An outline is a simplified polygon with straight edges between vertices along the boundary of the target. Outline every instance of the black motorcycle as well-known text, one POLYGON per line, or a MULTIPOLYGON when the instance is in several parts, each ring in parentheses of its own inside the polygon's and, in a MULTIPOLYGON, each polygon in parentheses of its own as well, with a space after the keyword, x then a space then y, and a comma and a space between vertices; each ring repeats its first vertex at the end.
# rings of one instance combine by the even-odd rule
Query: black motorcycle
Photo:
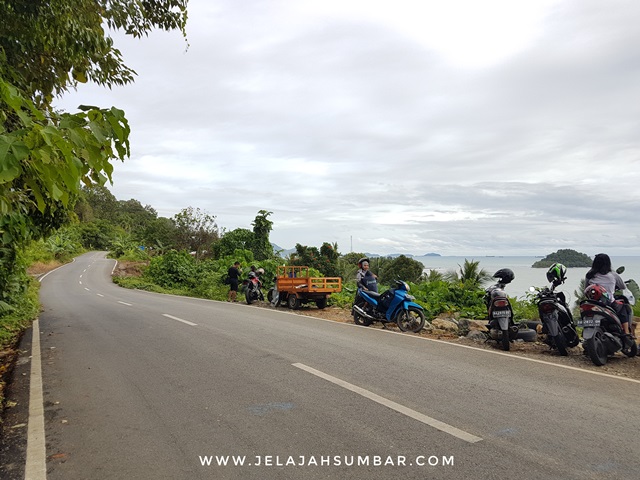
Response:
POLYGON ((567 349, 577 346, 580 341, 570 309, 566 302, 566 298, 563 292, 556 292, 555 289, 566 281, 566 266, 555 262, 547 272, 547 278, 551 285, 543 288, 531 287, 530 291, 535 293, 534 301, 538 307, 538 311, 542 325, 542 333, 546 335, 545 342, 552 348, 556 348, 562 357, 568 355, 567 349))
POLYGON ((514 323, 513 316, 513 311, 507 295, 504 289, 515 277, 514 273, 511 269, 505 268, 497 271, 493 276, 499 281, 485 290, 484 302, 488 310, 488 338, 501 343, 502 349, 506 351, 510 351, 510 342, 517 338, 519 327, 514 323))
POLYGON ((262 290, 262 284, 256 273, 250 272, 247 279, 244 280, 242 284, 247 304, 251 304, 255 301, 264 301, 264 296, 262 290))
MULTIPOLYGON (((609 301, 608 294, 601 285, 589 285, 585 290, 585 300, 580 303, 580 318, 576 324, 583 329, 583 345, 585 352, 596 366, 602 366, 606 364, 608 356, 621 352, 628 357, 635 357, 638 353, 638 345, 632 336, 624 333, 621 322, 616 311, 609 301)), ((622 304, 622 308, 626 309, 628 316, 632 314, 631 305, 635 304, 635 297, 628 288, 630 281, 626 281, 627 288, 615 297, 615 301, 622 304)), ((616 270, 622 274, 624 266, 616 270)))

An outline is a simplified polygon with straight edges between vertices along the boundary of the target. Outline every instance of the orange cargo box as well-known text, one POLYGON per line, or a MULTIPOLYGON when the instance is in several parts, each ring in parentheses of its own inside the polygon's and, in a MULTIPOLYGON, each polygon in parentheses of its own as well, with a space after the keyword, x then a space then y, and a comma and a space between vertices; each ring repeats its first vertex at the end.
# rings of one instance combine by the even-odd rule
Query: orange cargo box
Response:
POLYGON ((297 294, 304 293, 325 293, 327 294, 340 292, 342 288, 342 279, 339 277, 309 277, 309 266, 278 266, 276 275, 277 290, 282 293, 293 293, 297 294))

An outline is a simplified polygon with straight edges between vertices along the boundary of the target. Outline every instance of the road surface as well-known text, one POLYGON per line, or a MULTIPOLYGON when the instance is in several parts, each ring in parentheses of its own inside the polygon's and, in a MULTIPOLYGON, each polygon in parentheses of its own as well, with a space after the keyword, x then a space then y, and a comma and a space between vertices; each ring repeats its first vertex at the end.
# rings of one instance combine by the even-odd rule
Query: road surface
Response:
POLYGON ((627 479, 640 477, 639 382, 531 362, 507 354, 433 341, 422 337, 328 321, 252 306, 127 290, 112 284, 109 276, 116 262, 94 251, 42 278, 41 297, 44 309, 36 325, 38 340, 25 336, 25 343, 41 352, 26 351, 20 364, 31 373, 15 380, 32 383, 26 469, 33 480, 114 479, 304 479, 337 478, 368 479, 627 479), (47 441, 39 441, 38 417, 47 441), (34 386, 41 377, 41 398, 34 386), (39 359, 41 376, 33 370, 39 359))

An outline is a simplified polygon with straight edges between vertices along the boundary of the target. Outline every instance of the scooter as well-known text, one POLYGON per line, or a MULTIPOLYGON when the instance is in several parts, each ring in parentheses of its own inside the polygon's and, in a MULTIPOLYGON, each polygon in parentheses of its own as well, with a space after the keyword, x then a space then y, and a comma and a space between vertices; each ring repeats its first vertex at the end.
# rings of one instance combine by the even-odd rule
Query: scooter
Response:
POLYGON ((264 296, 262 290, 261 291, 262 284, 258 277, 254 272, 250 272, 247 279, 243 281, 242 285, 244 290, 246 300, 249 305, 256 301, 264 301, 264 296))
POLYGON ((510 342, 517 338, 519 327, 513 322, 513 311, 507 295, 504 290, 506 285, 510 283, 515 277, 514 273, 511 269, 505 268, 497 271, 493 276, 499 281, 485 290, 484 302, 488 310, 488 339, 494 340, 500 343, 504 351, 510 351, 510 342))
POLYGON ((425 325, 425 317, 423 309, 419 304, 415 303, 415 297, 408 294, 410 287, 405 281, 397 280, 395 288, 391 288, 383 293, 380 293, 358 289, 356 300, 352 308, 352 313, 355 325, 368 326, 377 321, 384 323, 396 323, 401 331, 419 332, 425 325))
MULTIPOLYGON (((638 346, 633 336, 624 333, 621 322, 616 311, 609 303, 607 291, 601 285, 588 285, 584 292, 586 299, 580 303, 580 318, 577 323, 577 327, 582 327, 583 345, 585 352, 596 366, 602 366, 606 364, 608 357, 620 351, 629 358, 638 355, 638 346)), ((615 296, 614 301, 626 309, 628 314, 633 315, 631 306, 635 304, 635 297, 628 287, 634 280, 626 280, 625 284, 627 288, 615 296)), ((617 269, 618 274, 624 272, 624 266, 617 269)))
POLYGON ((560 291, 556 293, 555 288, 566 282, 566 266, 555 262, 546 273, 547 279, 552 284, 548 288, 530 287, 530 291, 535 293, 534 302, 537 303, 539 315, 542 322, 542 329, 541 333, 546 334, 545 342, 552 348, 557 349, 561 356, 568 356, 567 346, 571 348, 577 346, 580 340, 574 324, 573 318, 564 293, 560 291))

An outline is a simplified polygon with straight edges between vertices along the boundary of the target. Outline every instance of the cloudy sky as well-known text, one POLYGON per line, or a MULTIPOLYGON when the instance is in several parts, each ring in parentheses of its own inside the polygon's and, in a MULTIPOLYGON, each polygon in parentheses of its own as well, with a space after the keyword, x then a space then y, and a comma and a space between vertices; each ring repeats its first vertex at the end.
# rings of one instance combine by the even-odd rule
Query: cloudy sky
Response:
POLYGON ((189 47, 178 33, 155 32, 141 41, 112 34, 128 65, 139 73, 135 84, 110 90, 87 85, 61 99, 58 106, 72 112, 81 104, 124 108, 131 125, 132 158, 116 165, 112 191, 119 200, 136 199, 168 218, 190 205, 216 216, 220 228, 249 228, 259 209, 271 211, 274 225, 270 240, 284 248, 337 242, 341 253, 356 252, 461 255, 544 255, 565 247, 592 255, 601 251, 617 255, 640 255, 640 3, 636 0, 293 0, 190 0, 187 30, 189 47))

